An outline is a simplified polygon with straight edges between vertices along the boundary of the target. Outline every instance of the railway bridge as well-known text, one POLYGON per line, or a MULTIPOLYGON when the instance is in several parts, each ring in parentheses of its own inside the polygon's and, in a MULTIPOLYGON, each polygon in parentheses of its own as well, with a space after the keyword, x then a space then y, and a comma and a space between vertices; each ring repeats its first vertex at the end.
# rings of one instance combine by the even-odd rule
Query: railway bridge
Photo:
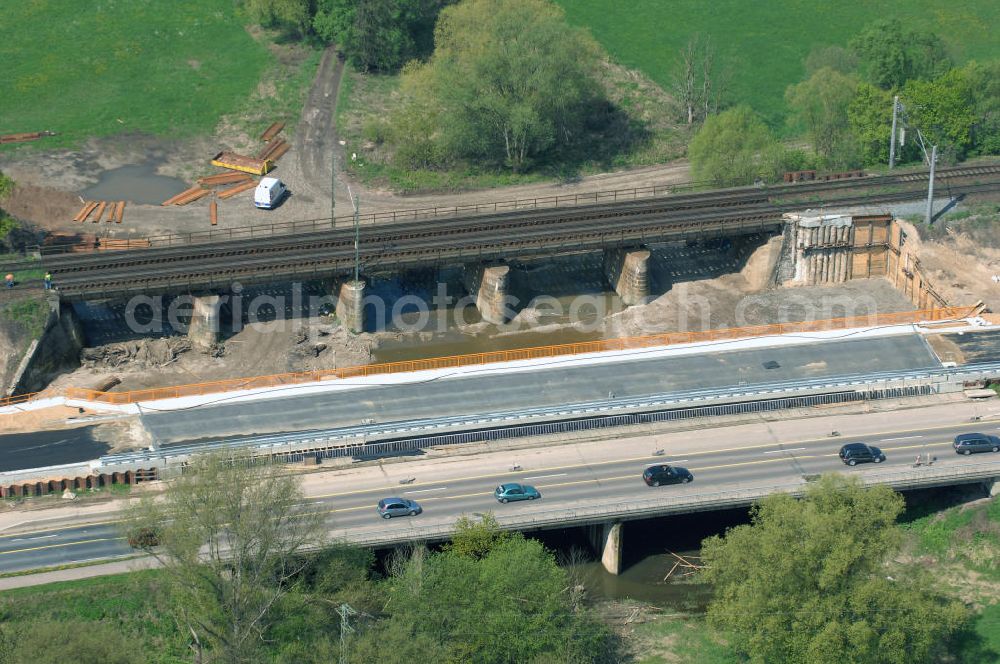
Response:
MULTIPOLYGON (((43 250, 43 264, 52 274, 62 300, 94 300, 123 298, 142 293, 184 293, 196 296, 193 326, 203 330, 217 325, 219 299, 237 282, 243 284, 318 279, 341 281, 337 314, 355 331, 363 328, 364 281, 352 281, 356 250, 365 272, 457 263, 465 266, 466 286, 486 320, 503 323, 509 283, 507 260, 536 258, 571 253, 604 251, 604 275, 627 305, 639 302, 649 295, 647 243, 775 233, 786 227, 785 213, 826 206, 845 207, 907 201, 920 195, 928 174, 917 172, 852 180, 787 184, 770 187, 754 187, 540 210, 536 209, 362 225, 356 239, 354 230, 329 219, 294 226, 287 234, 256 232, 253 226, 225 238, 206 241, 195 235, 151 238, 146 248, 111 251, 68 252, 59 247, 43 250)), ((1000 165, 941 169, 939 189, 953 196, 999 187, 1000 165)))

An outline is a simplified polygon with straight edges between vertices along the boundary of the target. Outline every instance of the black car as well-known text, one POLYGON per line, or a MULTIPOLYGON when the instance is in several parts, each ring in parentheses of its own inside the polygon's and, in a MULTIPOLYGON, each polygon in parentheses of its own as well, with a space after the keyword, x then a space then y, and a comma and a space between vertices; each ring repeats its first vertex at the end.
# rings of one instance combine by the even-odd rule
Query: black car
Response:
POLYGON ((663 484, 688 483, 693 480, 693 475, 688 469, 664 464, 651 466, 646 468, 643 473, 643 480, 649 486, 657 487, 663 484))
POLYGON ((846 465, 853 466, 859 463, 881 463, 887 458, 880 448, 862 443, 852 443, 842 446, 839 452, 839 456, 846 465))
POLYGON ((953 443, 953 446, 957 454, 967 455, 978 452, 996 452, 1000 451, 1000 438, 990 435, 979 433, 968 433, 956 436, 953 443))

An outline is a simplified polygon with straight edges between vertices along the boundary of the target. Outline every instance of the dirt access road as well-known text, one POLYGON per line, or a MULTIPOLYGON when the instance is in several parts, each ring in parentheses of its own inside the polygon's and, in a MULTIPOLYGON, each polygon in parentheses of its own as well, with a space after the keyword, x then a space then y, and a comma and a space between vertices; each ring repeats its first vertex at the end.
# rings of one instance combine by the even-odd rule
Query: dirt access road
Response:
MULTIPOLYGON (((98 181, 102 171, 152 160, 159 164, 156 172, 190 181, 196 176, 218 171, 207 164, 211 155, 223 147, 239 146, 247 137, 228 134, 221 126, 217 136, 184 141, 132 135, 93 140, 75 150, 21 151, 0 154, 0 168, 20 185, 4 206, 13 214, 50 231, 92 234, 115 237, 138 237, 209 230, 208 197, 185 207, 129 204, 123 224, 78 224, 71 220, 81 206, 79 192, 98 181)), ((288 185, 292 195, 275 211, 253 209, 251 191, 219 202, 219 229, 330 217, 330 157, 336 151, 339 167, 349 159, 339 142, 334 121, 339 86, 344 66, 333 49, 326 49, 292 138, 290 151, 280 160, 274 174, 288 185)), ((460 205, 622 189, 690 180, 686 161, 588 176, 572 182, 558 182, 454 193, 401 196, 390 191, 365 187, 339 169, 336 192, 337 216, 352 214, 348 187, 360 197, 362 213, 460 205)))

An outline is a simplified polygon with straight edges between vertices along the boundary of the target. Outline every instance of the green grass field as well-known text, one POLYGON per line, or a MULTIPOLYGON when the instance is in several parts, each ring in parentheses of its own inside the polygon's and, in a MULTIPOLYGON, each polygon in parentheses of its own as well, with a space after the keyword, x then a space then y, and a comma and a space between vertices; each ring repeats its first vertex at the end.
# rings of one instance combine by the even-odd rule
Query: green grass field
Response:
POLYGON ((30 0, 0 3, 0 23, 5 29, 0 45, 0 62, 4 63, 3 100, 0 104, 0 133, 52 130, 61 135, 40 141, 47 147, 72 144, 90 137, 133 132, 182 137, 212 131, 221 116, 239 111, 259 82, 261 73, 274 60, 265 46, 245 31, 243 18, 236 15, 233 0, 155 0, 82 3, 77 0, 30 0))
POLYGON ((1000 4, 994 0, 856 0, 849 2, 818 2, 806 0, 767 0, 751 3, 740 0, 716 0, 710 3, 699 0, 634 0, 624 3, 613 0, 555 0, 565 9, 569 22, 589 28, 596 39, 623 65, 638 69, 663 86, 668 86, 678 51, 695 32, 710 36, 722 62, 731 72, 731 101, 749 103, 775 126, 781 126, 785 111, 784 92, 788 85, 800 81, 804 73, 803 60, 814 44, 843 45, 861 28, 876 18, 897 17, 906 24, 934 30, 947 42, 956 60, 1000 58, 1000 4))

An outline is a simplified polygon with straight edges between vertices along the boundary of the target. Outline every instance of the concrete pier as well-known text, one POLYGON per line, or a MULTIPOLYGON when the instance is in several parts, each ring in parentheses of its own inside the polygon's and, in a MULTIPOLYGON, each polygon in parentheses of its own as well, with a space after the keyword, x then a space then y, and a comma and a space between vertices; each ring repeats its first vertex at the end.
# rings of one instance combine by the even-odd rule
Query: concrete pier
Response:
POLYGON ((510 267, 506 265, 496 265, 474 264, 465 266, 463 278, 464 284, 467 290, 476 300, 476 305, 483 320, 497 324, 506 323, 514 314, 514 304, 509 293, 510 285, 510 267))
POLYGON ((188 336, 194 347, 204 350, 211 347, 219 341, 220 327, 220 310, 222 299, 218 294, 194 296, 191 321, 188 328, 188 336))
POLYGON ((617 575, 622 572, 623 546, 623 524, 619 522, 606 522, 604 523, 597 523, 587 526, 587 534, 594 551, 600 555, 602 564, 610 574, 617 575))
POLYGON ((623 539, 623 524, 619 522, 617 523, 609 523, 603 524, 603 538, 604 542, 601 560, 604 567, 610 574, 617 575, 621 573, 622 569, 623 539))
POLYGON ((365 327, 364 306, 364 301, 366 284, 364 280, 355 281, 351 280, 342 284, 340 289, 336 307, 336 316, 348 330, 355 333, 362 333, 365 327))
POLYGON ((604 252, 604 272, 609 283, 627 306, 644 303, 650 297, 650 285, 649 268, 650 250, 635 250, 629 251, 617 249, 604 252))

